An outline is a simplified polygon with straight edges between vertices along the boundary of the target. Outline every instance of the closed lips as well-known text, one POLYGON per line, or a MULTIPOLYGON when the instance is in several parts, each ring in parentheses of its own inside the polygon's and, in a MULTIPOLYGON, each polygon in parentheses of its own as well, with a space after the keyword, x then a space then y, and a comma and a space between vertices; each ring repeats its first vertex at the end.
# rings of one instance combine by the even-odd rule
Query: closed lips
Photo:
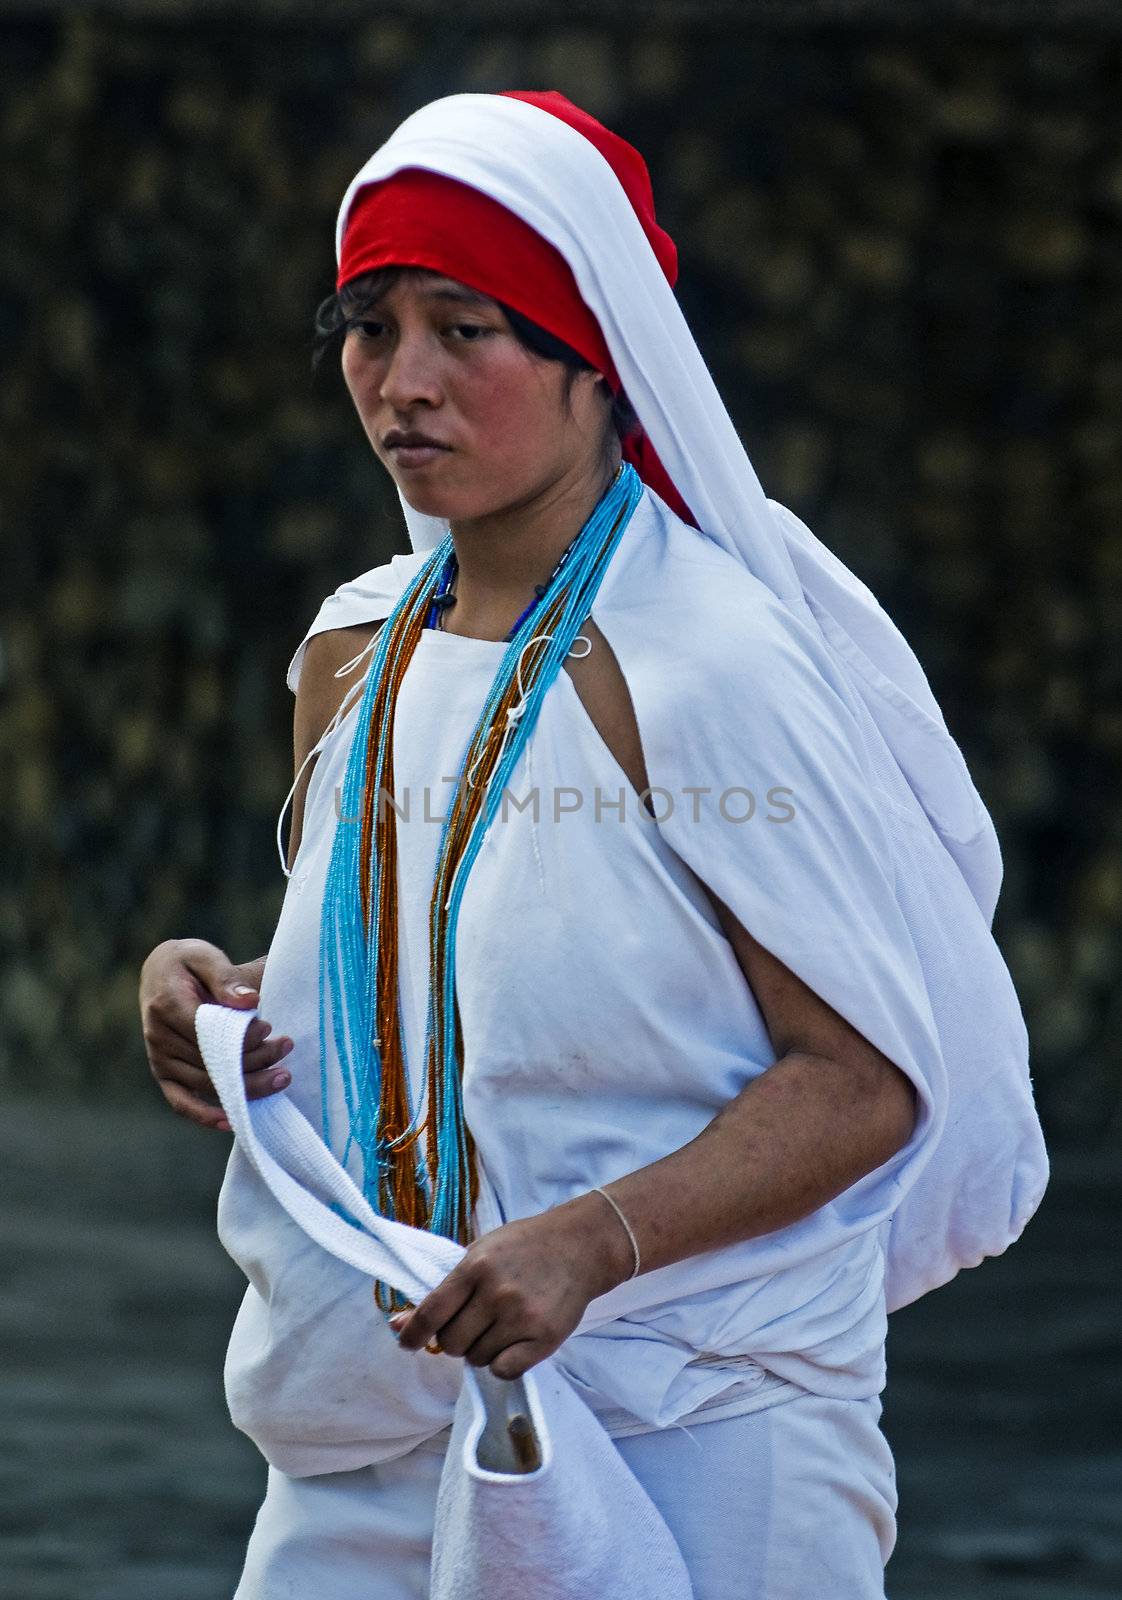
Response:
POLYGON ((431 447, 442 449, 447 449, 451 447, 438 440, 416 433, 408 433, 393 431, 384 438, 384 447, 391 449, 400 447, 411 448, 431 447))

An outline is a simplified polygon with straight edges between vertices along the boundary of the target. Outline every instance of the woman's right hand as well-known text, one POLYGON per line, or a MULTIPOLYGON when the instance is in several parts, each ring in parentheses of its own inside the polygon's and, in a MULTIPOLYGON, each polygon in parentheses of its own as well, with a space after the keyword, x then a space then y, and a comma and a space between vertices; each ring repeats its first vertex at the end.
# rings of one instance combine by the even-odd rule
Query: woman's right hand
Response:
MULTIPOLYGON (((140 972, 139 997, 143 1037, 151 1072, 171 1109, 202 1127, 231 1131, 203 1064, 195 1031, 195 1013, 201 1003, 212 1002, 249 1010, 258 1004, 263 958, 237 966, 218 947, 200 939, 174 939, 159 944, 146 959, 140 972)), ((258 1016, 246 1031, 243 1066, 247 1099, 261 1098, 287 1087, 292 1077, 277 1064, 293 1047, 289 1037, 268 1038, 272 1026, 258 1016)))

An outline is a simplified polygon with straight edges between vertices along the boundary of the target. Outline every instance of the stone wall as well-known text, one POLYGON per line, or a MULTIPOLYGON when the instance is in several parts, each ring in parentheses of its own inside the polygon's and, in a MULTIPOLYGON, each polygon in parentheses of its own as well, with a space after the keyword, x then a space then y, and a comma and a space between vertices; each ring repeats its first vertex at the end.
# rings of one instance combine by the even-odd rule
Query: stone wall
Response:
POLYGON ((633 139, 650 159, 661 216, 682 250, 680 297, 769 493, 791 505, 868 581, 915 645, 996 820, 1007 862, 997 926, 1030 1023, 1039 1093, 1056 1137, 1095 1139, 1120 1131, 1122 838, 1117 786, 1122 736, 1122 119, 1116 94, 1122 46, 1091 35, 866 27, 782 29, 665 16, 657 25, 472 21, 470 8, 275 22, 233 14, 173 18, 64 9, 0 21, 0 322, 5 481, 0 556, 0 748, 9 783, 0 902, 0 1081, 122 1087, 143 1081, 135 971, 148 948, 167 936, 207 936, 242 960, 266 948, 284 888, 271 833, 291 776, 291 706, 283 669, 324 594, 404 544, 398 515, 335 377, 310 378, 310 315, 332 283, 332 223, 339 196, 359 162, 413 106, 446 91, 530 85, 561 88, 633 139))

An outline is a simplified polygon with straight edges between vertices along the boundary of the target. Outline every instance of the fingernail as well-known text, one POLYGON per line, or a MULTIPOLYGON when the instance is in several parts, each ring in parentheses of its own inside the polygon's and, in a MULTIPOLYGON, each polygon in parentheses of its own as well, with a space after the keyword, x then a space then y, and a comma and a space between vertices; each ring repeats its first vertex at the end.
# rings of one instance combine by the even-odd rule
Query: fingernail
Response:
POLYGON ((216 1128, 220 1131, 231 1132, 232 1130, 229 1122, 223 1119, 215 1124, 216 1128))
POLYGON ((244 984, 230 985, 229 993, 240 995, 249 995, 257 992, 251 987, 244 984))
POLYGON ((275 1075, 272 1080, 272 1087, 279 1090, 287 1087, 291 1082, 291 1077, 289 1073, 282 1072, 275 1075))

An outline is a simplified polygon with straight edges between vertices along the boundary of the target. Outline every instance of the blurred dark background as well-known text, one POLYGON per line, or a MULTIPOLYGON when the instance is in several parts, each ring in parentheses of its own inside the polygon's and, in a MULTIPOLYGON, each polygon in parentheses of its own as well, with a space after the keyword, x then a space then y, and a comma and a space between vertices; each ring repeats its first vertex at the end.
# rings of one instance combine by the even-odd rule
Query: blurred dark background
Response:
POLYGON ((291 702, 283 671, 325 593, 407 545, 399 513, 334 373, 310 374, 311 315, 332 286, 334 213, 349 177, 406 113, 442 93, 515 87, 560 88, 636 143, 650 163, 660 215, 681 250, 680 299, 769 493, 792 507, 868 582, 915 646, 997 824, 1007 868, 995 929, 1021 994, 1058 1177, 1022 1246, 895 1319, 886 1425, 898 1453, 903 1505, 891 1595, 1050 1600, 1122 1593, 1122 1395, 1113 1222, 1122 1190, 1122 810, 1122 15, 1091 4, 626 4, 607 9, 511 4, 133 4, 5 7, 0 14, 0 422, 0 754, 6 793, 0 909, 0 1595, 6 1600, 191 1599, 229 1594, 262 1480, 259 1459, 224 1419, 219 1367, 239 1282, 211 1233, 225 1140, 177 1124, 148 1082, 136 1005, 137 967, 166 937, 204 936, 243 961, 267 949, 283 893, 272 830, 291 779, 291 702))

